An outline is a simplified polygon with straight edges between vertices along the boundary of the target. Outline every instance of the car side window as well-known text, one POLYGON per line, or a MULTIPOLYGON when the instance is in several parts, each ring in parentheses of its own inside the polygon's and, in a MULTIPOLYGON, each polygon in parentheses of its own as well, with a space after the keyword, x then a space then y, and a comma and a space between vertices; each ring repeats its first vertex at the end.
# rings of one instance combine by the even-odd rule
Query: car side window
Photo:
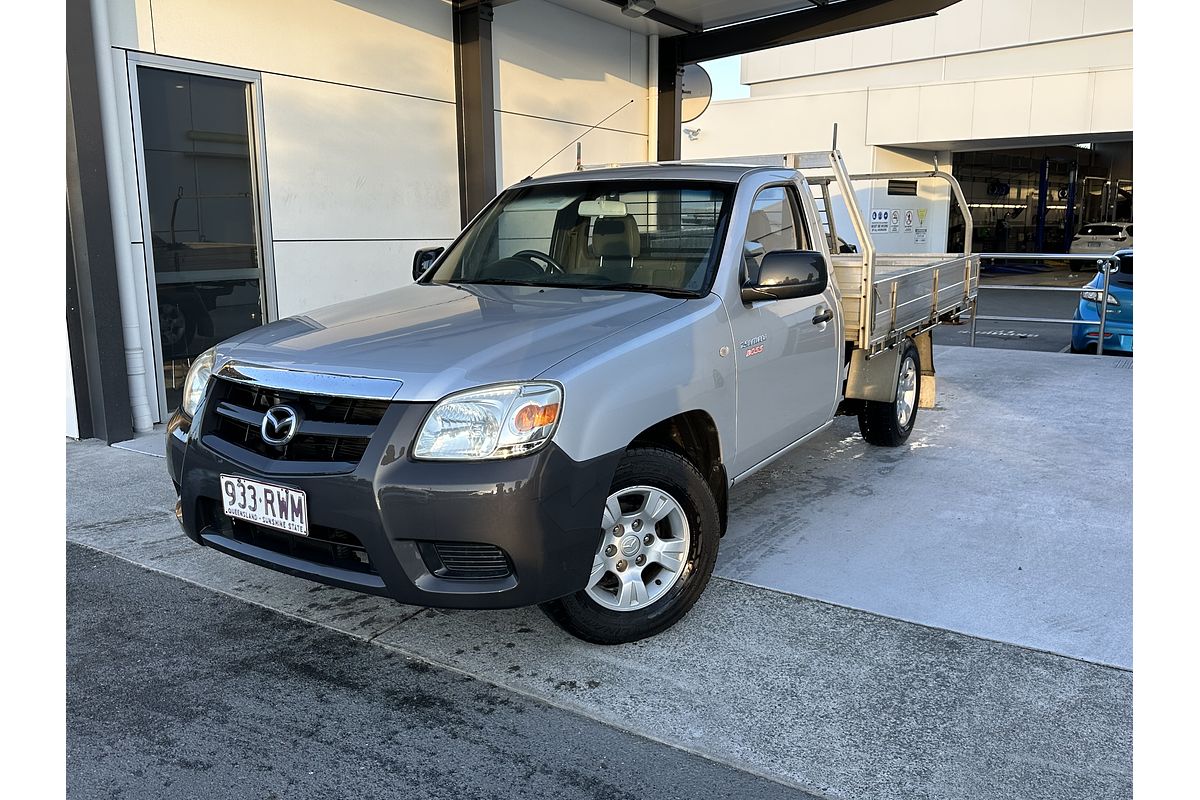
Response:
POLYGON ((755 198, 749 218, 743 249, 743 278, 745 282, 756 282, 764 255, 779 250, 800 250, 803 235, 799 226, 792 189, 784 186, 771 186, 761 190, 755 198))

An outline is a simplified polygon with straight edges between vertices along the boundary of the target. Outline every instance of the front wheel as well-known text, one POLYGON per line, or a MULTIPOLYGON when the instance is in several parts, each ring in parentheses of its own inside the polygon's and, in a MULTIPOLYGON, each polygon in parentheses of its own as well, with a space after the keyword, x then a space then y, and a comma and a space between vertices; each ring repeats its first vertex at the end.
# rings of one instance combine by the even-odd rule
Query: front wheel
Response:
POLYGON ((617 470, 603 514, 603 527, 587 587, 575 594, 541 605, 544 612, 565 631, 596 644, 619 644, 639 640, 661 632, 681 619, 698 599, 711 577, 720 538, 719 512, 713 494, 697 468, 681 454, 659 448, 634 448, 627 452, 617 470))
POLYGON ((859 426, 862 436, 868 443, 879 446, 896 447, 902 445, 910 435, 916 419, 920 396, 920 360, 917 348, 911 341, 906 341, 901 352, 896 397, 892 402, 867 401, 859 415, 859 426))

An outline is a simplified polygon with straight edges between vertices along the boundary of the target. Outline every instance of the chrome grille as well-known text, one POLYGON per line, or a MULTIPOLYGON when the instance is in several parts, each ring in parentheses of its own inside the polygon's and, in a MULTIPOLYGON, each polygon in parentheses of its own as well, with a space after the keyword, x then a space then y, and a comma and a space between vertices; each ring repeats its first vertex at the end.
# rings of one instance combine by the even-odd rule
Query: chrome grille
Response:
POLYGON ((360 462, 373 435, 389 406, 388 401, 314 395, 240 383, 215 377, 208 398, 204 436, 206 443, 236 459, 247 454, 300 467, 305 464, 320 464, 323 471, 352 471, 360 462), (295 435, 287 444, 275 445, 263 440, 261 429, 264 413, 275 405, 286 405, 298 411, 299 423, 295 435))

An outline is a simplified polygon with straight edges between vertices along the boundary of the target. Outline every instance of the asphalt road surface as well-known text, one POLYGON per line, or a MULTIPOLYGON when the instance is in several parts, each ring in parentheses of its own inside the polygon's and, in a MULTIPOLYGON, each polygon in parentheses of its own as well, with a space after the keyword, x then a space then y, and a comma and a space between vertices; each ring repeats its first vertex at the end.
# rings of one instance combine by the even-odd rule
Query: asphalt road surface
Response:
MULTIPOLYGON (((1094 276, 1094 272, 1072 272, 1064 268, 1029 274, 983 275, 977 308, 980 315, 1071 319, 1080 300, 1076 292, 1025 291, 1001 288, 1007 284, 1080 288, 1094 276)), ((979 320, 976 337, 976 347, 1062 352, 1069 350, 1072 326, 1068 324, 979 320)), ((941 345, 970 345, 970 326, 968 322, 961 325, 943 325, 934 329, 934 343, 941 345)))
MULTIPOLYGON (((590 719, 403 656, 389 650, 222 595, 75 544, 67 545, 67 797, 72 798, 364 798, 604 798, 807 798, 811 796, 730 767, 625 733, 590 719)), ((629 714, 638 715, 637 686, 630 686, 629 714)))

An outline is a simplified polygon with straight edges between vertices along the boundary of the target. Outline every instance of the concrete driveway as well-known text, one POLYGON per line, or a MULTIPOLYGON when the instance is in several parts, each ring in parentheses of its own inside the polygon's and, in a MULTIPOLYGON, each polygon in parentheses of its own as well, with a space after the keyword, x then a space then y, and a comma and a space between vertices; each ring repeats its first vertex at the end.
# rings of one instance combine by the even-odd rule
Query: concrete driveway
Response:
MULTIPOLYGON (((196 585, 244 601, 256 624, 217 630, 243 646, 297 619, 486 684, 520 699, 577 714, 581 735, 593 721, 800 792, 838 798, 1122 798, 1130 796, 1131 676, 1128 668, 1128 461, 1119 426, 1129 374, 1113 359, 939 348, 940 411, 922 412, 909 448, 868 452, 843 419, 813 446, 796 452, 738 489, 716 579, 684 623, 652 640, 602 649, 568 638, 533 609, 498 612, 450 612, 411 608, 290 578, 196 546, 177 532, 171 511, 175 499, 162 460, 92 442, 68 445, 68 540, 196 585), (1112 399, 1112 419, 1074 413, 1085 398, 1073 385, 1112 399), (1108 475, 1107 492, 1088 496, 1094 474, 1108 475)), ((152 630, 178 607, 150 596, 137 611, 143 660, 169 659, 152 630)), ((236 710, 221 721, 234 744, 242 743, 245 721, 236 710)), ((229 702, 220 668, 213 669, 211 702, 229 702)), ((380 684, 403 685, 408 669, 378 671, 380 684)), ((104 648, 103 636, 73 640, 76 647, 104 648)), ((210 605, 196 599, 187 612, 204 618, 210 605)), ((194 592, 179 584, 163 584, 162 593, 194 592)), ((520 788, 503 786, 496 796, 521 796, 520 788)), ((93 774, 77 762, 76 781, 93 774)))

